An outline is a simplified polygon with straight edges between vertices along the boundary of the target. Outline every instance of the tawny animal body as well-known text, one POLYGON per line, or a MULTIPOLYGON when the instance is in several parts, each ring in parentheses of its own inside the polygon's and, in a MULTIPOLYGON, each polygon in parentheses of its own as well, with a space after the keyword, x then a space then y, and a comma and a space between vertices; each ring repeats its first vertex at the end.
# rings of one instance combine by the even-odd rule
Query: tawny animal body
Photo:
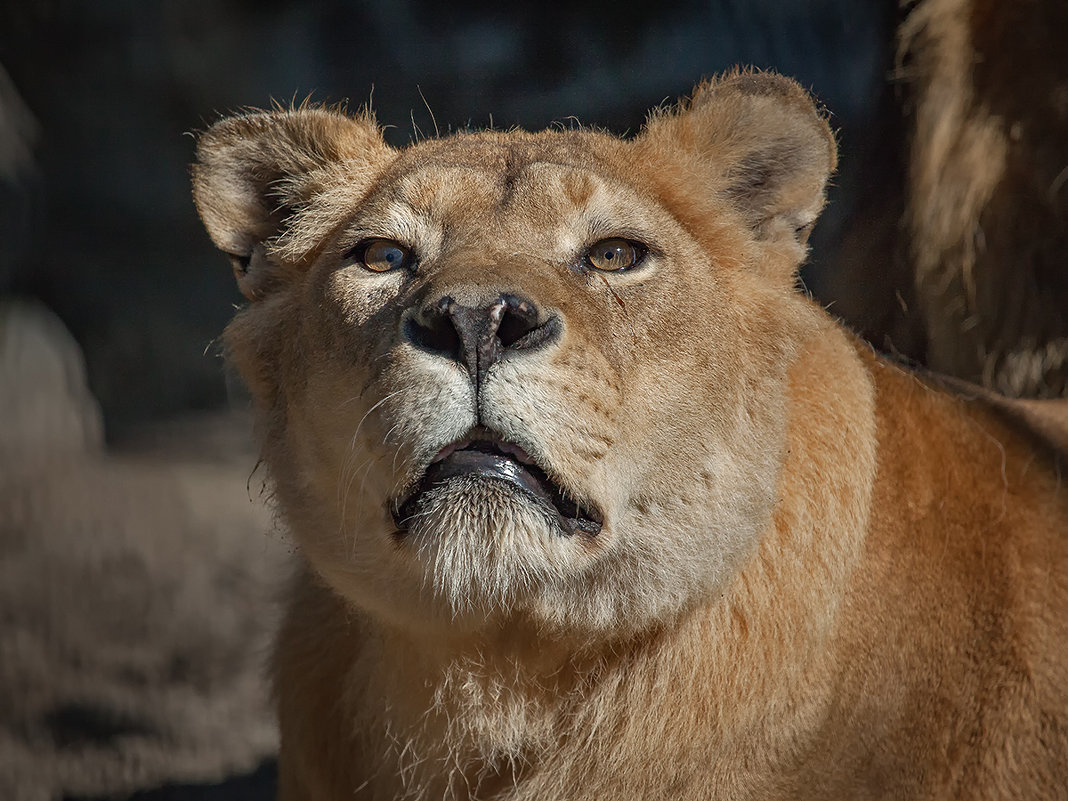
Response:
POLYGON ((233 256, 239 284, 252 301, 227 330, 227 349, 252 389, 279 509, 301 549, 300 563, 275 658, 282 740, 281 799, 1039 798, 1064 796, 1068 780, 1068 494, 1062 485, 1068 413, 1057 401, 1017 408, 995 398, 955 394, 880 359, 794 289, 794 276, 836 155, 827 125, 795 83, 772 75, 736 74, 703 86, 679 110, 655 115, 634 141, 587 132, 469 134, 392 151, 368 120, 316 109, 225 119, 202 137, 195 175, 197 205, 216 244, 233 256))

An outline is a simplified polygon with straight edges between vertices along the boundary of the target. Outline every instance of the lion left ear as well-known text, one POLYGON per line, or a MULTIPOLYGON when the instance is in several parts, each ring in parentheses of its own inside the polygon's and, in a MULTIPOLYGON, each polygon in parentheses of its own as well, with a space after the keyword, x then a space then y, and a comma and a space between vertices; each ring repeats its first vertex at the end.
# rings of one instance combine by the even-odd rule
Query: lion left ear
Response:
POLYGON ((385 143, 370 112, 354 117, 328 108, 304 107, 295 109, 253 112, 222 119, 198 137, 197 160, 192 169, 194 202, 213 244, 230 256, 239 289, 250 301, 266 297, 290 272, 283 256, 303 250, 290 240, 289 254, 282 254, 276 244, 293 231, 293 223, 307 207, 331 185, 342 184, 362 190, 394 153, 385 143))
POLYGON ((739 211, 759 240, 795 246, 801 255, 812 227, 825 201, 825 186, 837 163, 836 141, 824 117, 806 91, 794 81, 770 72, 735 72, 698 86, 688 100, 682 102, 676 111, 652 115, 636 143, 652 149, 654 157, 663 162, 675 162, 682 168, 679 180, 699 182, 698 191, 719 194, 739 211))

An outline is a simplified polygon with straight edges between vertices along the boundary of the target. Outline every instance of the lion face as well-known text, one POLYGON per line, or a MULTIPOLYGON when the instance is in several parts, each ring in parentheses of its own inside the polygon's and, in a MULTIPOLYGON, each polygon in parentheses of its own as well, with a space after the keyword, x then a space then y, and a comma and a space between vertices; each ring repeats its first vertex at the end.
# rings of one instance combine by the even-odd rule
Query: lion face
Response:
POLYGON ((198 207, 216 244, 233 256, 239 284, 252 301, 227 329, 227 349, 256 397, 268 464, 281 510, 311 565, 336 591, 375 616, 409 627, 477 629, 519 616, 553 629, 617 632, 657 622, 721 587, 769 524, 785 439, 785 377, 805 315, 782 313, 806 233, 819 207, 834 148, 825 124, 795 85, 774 75, 740 76, 702 88, 684 111, 655 119, 631 142, 589 132, 480 133, 422 142, 398 153, 382 144, 371 122, 313 109, 224 120, 202 138, 195 178, 198 207), (742 136, 738 129, 769 112, 792 119, 795 135, 742 136))

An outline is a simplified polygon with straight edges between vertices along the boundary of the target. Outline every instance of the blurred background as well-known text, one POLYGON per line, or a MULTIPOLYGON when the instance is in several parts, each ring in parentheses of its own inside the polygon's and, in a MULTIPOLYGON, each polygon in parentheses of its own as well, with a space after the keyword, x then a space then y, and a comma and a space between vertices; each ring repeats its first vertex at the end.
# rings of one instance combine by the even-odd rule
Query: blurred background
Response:
MULTIPOLYGON (((1068 5, 1061 0, 997 4, 965 0, 763 0, 679 0, 510 4, 485 0, 302 0, 0 0, 0 798, 20 801, 272 798, 276 735, 263 670, 291 548, 270 518, 269 497, 249 434, 245 395, 221 365, 215 341, 240 301, 226 257, 214 251, 194 213, 188 183, 196 133, 230 111, 306 100, 371 104, 391 144, 468 127, 543 128, 557 121, 636 133, 648 109, 688 93, 696 81, 742 63, 793 75, 825 104, 840 144, 840 166, 801 277, 806 288, 833 313, 888 353, 925 362, 932 321, 949 321, 948 346, 983 328, 982 297, 1014 310, 1011 323, 965 351, 958 374, 979 381, 992 354, 1018 347, 1032 394, 1063 392, 1068 362, 1068 189, 1068 57, 1058 38, 1068 29, 1068 5), (984 231, 1002 238, 994 267, 938 279, 935 301, 918 299, 911 250, 929 218, 906 165, 926 162, 937 179, 944 162, 924 149, 923 125, 938 126, 952 106, 962 127, 995 109, 1014 183, 1002 181, 996 219, 963 221, 968 255, 984 231), (961 63, 983 65, 974 86, 929 56, 957 34, 931 22, 968 24, 976 35, 961 63), (1027 271, 1002 256, 1041 238, 1027 271), (897 55, 901 23, 912 23, 908 52, 897 55)), ((955 240, 926 249, 960 272, 955 240)), ((928 179, 943 199, 967 195, 928 179)))

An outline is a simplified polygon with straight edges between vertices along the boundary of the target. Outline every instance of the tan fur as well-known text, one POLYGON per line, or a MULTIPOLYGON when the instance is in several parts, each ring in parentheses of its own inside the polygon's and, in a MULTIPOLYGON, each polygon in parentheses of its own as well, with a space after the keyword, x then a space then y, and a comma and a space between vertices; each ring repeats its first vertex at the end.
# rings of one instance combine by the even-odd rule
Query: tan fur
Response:
POLYGON ((225 120, 202 136, 194 176, 197 205, 216 244, 238 257, 238 279, 252 300, 226 331, 227 351, 252 388, 279 510, 302 550, 275 662, 282 736, 281 799, 543 799, 1054 798, 1068 781, 1068 495, 1062 485, 1068 417, 1063 405, 1028 406, 950 393, 875 356, 793 287, 836 152, 828 127, 800 87, 778 75, 735 73, 701 86, 681 107, 656 113, 633 141, 586 131, 473 133, 388 150, 370 120, 301 109, 225 120), (406 534, 397 535, 390 511, 440 451, 478 421, 522 447, 572 496, 603 511, 604 527, 596 536, 562 535, 530 501, 496 481, 451 482, 406 534), (560 340, 537 350, 512 353, 491 367, 475 400, 472 380, 458 363, 408 344, 402 319, 445 294, 473 307, 504 292, 528 298, 563 322, 560 340), (650 256, 634 271, 601 274, 582 264, 583 249, 614 235, 646 243, 650 256), (367 236, 398 240, 418 253, 418 267, 375 274, 346 254, 367 236))

